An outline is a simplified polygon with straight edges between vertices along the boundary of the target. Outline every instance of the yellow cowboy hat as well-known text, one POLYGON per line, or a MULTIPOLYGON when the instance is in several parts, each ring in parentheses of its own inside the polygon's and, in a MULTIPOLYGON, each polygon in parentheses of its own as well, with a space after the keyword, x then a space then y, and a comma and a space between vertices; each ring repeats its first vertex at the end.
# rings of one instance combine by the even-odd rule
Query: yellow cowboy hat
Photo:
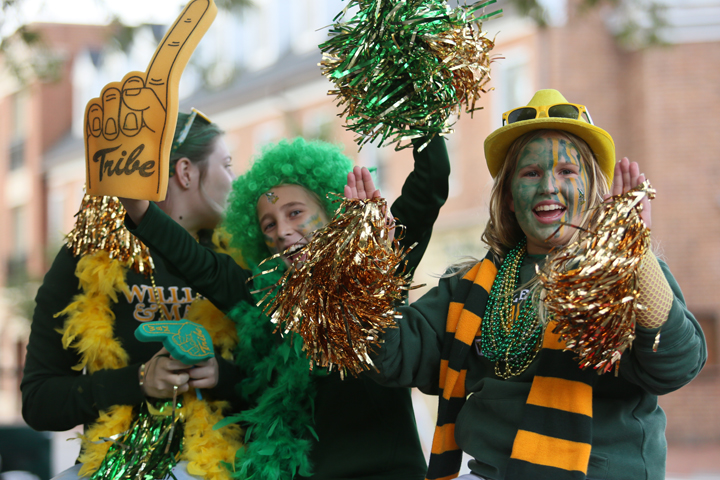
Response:
POLYGON ((615 147, 612 137, 604 130, 593 124, 585 106, 569 103, 559 91, 551 89, 538 90, 527 106, 514 109, 503 114, 503 126, 490 134, 484 142, 485 157, 491 176, 495 178, 505 160, 510 145, 518 138, 527 132, 544 129, 551 129, 569 132, 583 139, 591 148, 601 169, 607 176, 611 184, 613 178, 615 163, 615 147))

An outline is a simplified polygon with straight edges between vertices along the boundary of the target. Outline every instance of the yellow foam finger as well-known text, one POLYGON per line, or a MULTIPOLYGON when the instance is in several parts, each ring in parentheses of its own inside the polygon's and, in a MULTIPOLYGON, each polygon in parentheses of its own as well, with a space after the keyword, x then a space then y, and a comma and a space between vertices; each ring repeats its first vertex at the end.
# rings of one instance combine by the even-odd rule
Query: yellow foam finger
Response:
POLYGON ((106 88, 102 93, 103 115, 103 135, 106 140, 116 140, 120 132, 119 130, 118 121, 121 98, 121 94, 119 89, 115 87, 106 88))
MULTIPOLYGON (((139 133, 144 124, 143 119, 143 113, 146 109, 152 108, 153 103, 149 102, 142 104, 138 102, 132 102, 136 93, 144 88, 144 79, 140 76, 132 76, 124 81, 122 88, 123 101, 121 106, 119 115, 121 127, 123 134, 129 137, 133 137, 139 133)), ((152 125, 148 125, 151 131, 155 131, 152 125)))
POLYGON ((85 137, 87 176, 86 182, 88 194, 114 196, 159 201, 165 198, 168 180, 169 160, 178 112, 178 98, 180 77, 194 50, 216 16, 217 8, 213 0, 193 0, 185 8, 168 31, 156 50, 146 72, 130 72, 119 82, 112 82, 104 88, 100 98, 91 100, 86 108, 85 116, 86 122, 85 137), (98 119, 102 133, 98 135, 98 119))
POLYGON ((148 67, 147 74, 147 86, 154 90, 163 105, 169 105, 171 100, 177 101, 177 90, 180 77, 192 53, 216 16, 217 10, 213 0, 193 0, 185 8, 167 32, 148 67))
POLYGON ((99 137, 102 133, 102 127, 103 111, 101 105, 93 101, 88 103, 85 117, 86 121, 85 134, 87 136, 99 137))

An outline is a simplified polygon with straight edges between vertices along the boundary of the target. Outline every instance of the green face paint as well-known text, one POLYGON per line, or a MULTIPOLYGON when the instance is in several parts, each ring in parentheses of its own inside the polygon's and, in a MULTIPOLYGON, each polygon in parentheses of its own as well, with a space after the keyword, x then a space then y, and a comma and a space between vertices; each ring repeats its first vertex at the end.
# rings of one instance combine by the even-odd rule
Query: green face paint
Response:
POLYGON ((277 243, 273 237, 264 234, 263 237, 264 237, 264 241, 270 252, 274 253, 278 253, 277 243))
POLYGON ((309 235, 321 227, 325 226, 326 222, 321 218, 319 213, 315 213, 305 222, 301 223, 296 229, 305 235, 309 235))
POLYGON ((585 195, 589 188, 589 177, 578 150, 572 143, 556 133, 550 132, 528 143, 519 154, 517 166, 511 182, 511 208, 515 213, 518 223, 528 239, 528 252, 532 254, 547 253, 552 247, 566 244, 574 232, 574 228, 560 225, 564 223, 578 225, 586 204, 585 195))

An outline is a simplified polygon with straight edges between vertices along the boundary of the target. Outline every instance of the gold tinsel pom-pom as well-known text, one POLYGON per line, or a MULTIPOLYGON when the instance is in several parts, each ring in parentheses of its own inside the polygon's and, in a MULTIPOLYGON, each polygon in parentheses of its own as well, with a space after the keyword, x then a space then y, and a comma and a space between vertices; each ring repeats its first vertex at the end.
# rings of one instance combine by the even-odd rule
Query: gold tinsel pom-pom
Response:
POLYGON ((396 240, 389 240, 389 232, 396 227, 385 223, 386 200, 378 199, 345 199, 330 223, 315 234, 303 251, 303 260, 287 271, 260 304, 265 303, 264 310, 283 333, 295 332, 302 337, 305 349, 312 365, 339 370, 343 377, 347 371, 354 376, 374 367, 369 355, 369 350, 378 344, 380 333, 395 326, 396 306, 409 288, 411 274, 397 272, 409 250, 401 251, 396 240))
POLYGON ((125 209, 117 197, 101 196, 95 196, 86 194, 76 215, 76 222, 73 229, 66 237, 65 241, 67 246, 76 257, 90 255, 99 251, 104 251, 108 253, 111 259, 116 259, 129 268, 133 268, 136 272, 150 274, 154 268, 153 262, 148 249, 143 243, 130 233, 124 225, 125 209))
POLYGON ((634 340, 636 313, 644 308, 638 301, 637 272, 644 256, 650 247, 650 234, 641 217, 643 197, 654 198, 655 192, 647 181, 641 185, 600 205, 591 224, 596 226, 594 230, 582 232, 579 240, 561 249, 549 257, 545 266, 538 274, 543 287, 542 298, 548 318, 556 320, 558 324, 554 331, 578 357, 581 369, 592 367, 602 374, 618 367, 621 356, 634 340))

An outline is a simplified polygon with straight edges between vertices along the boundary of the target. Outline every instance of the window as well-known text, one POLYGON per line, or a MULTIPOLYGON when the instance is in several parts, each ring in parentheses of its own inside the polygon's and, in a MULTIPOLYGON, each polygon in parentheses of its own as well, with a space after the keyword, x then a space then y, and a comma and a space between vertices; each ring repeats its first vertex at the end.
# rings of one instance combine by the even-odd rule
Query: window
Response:
POLYGON ((498 94, 498 110, 492 115, 493 129, 498 128, 502 126, 502 113, 519 106, 526 105, 531 98, 533 93, 531 82, 529 76, 529 71, 528 62, 524 51, 520 49, 515 49, 506 53, 507 58, 501 62, 497 62, 497 79, 499 84, 496 91, 498 94))
POLYGON ((26 221, 25 212, 23 207, 17 207, 11 210, 11 239, 12 237, 11 252, 7 261, 7 281, 8 285, 15 285, 22 282, 26 279, 26 221))
POLYGON ((292 11, 292 29, 294 34, 293 47, 295 53, 302 54, 316 49, 318 45, 327 39, 328 30, 327 28, 332 22, 333 17, 345 7, 342 2, 323 0, 295 0, 290 3, 292 11))
POLYGON ((19 92, 12 97, 12 110, 11 133, 10 150, 9 154, 10 158, 10 170, 16 170, 24 165, 27 113, 27 97, 25 92, 19 92))

